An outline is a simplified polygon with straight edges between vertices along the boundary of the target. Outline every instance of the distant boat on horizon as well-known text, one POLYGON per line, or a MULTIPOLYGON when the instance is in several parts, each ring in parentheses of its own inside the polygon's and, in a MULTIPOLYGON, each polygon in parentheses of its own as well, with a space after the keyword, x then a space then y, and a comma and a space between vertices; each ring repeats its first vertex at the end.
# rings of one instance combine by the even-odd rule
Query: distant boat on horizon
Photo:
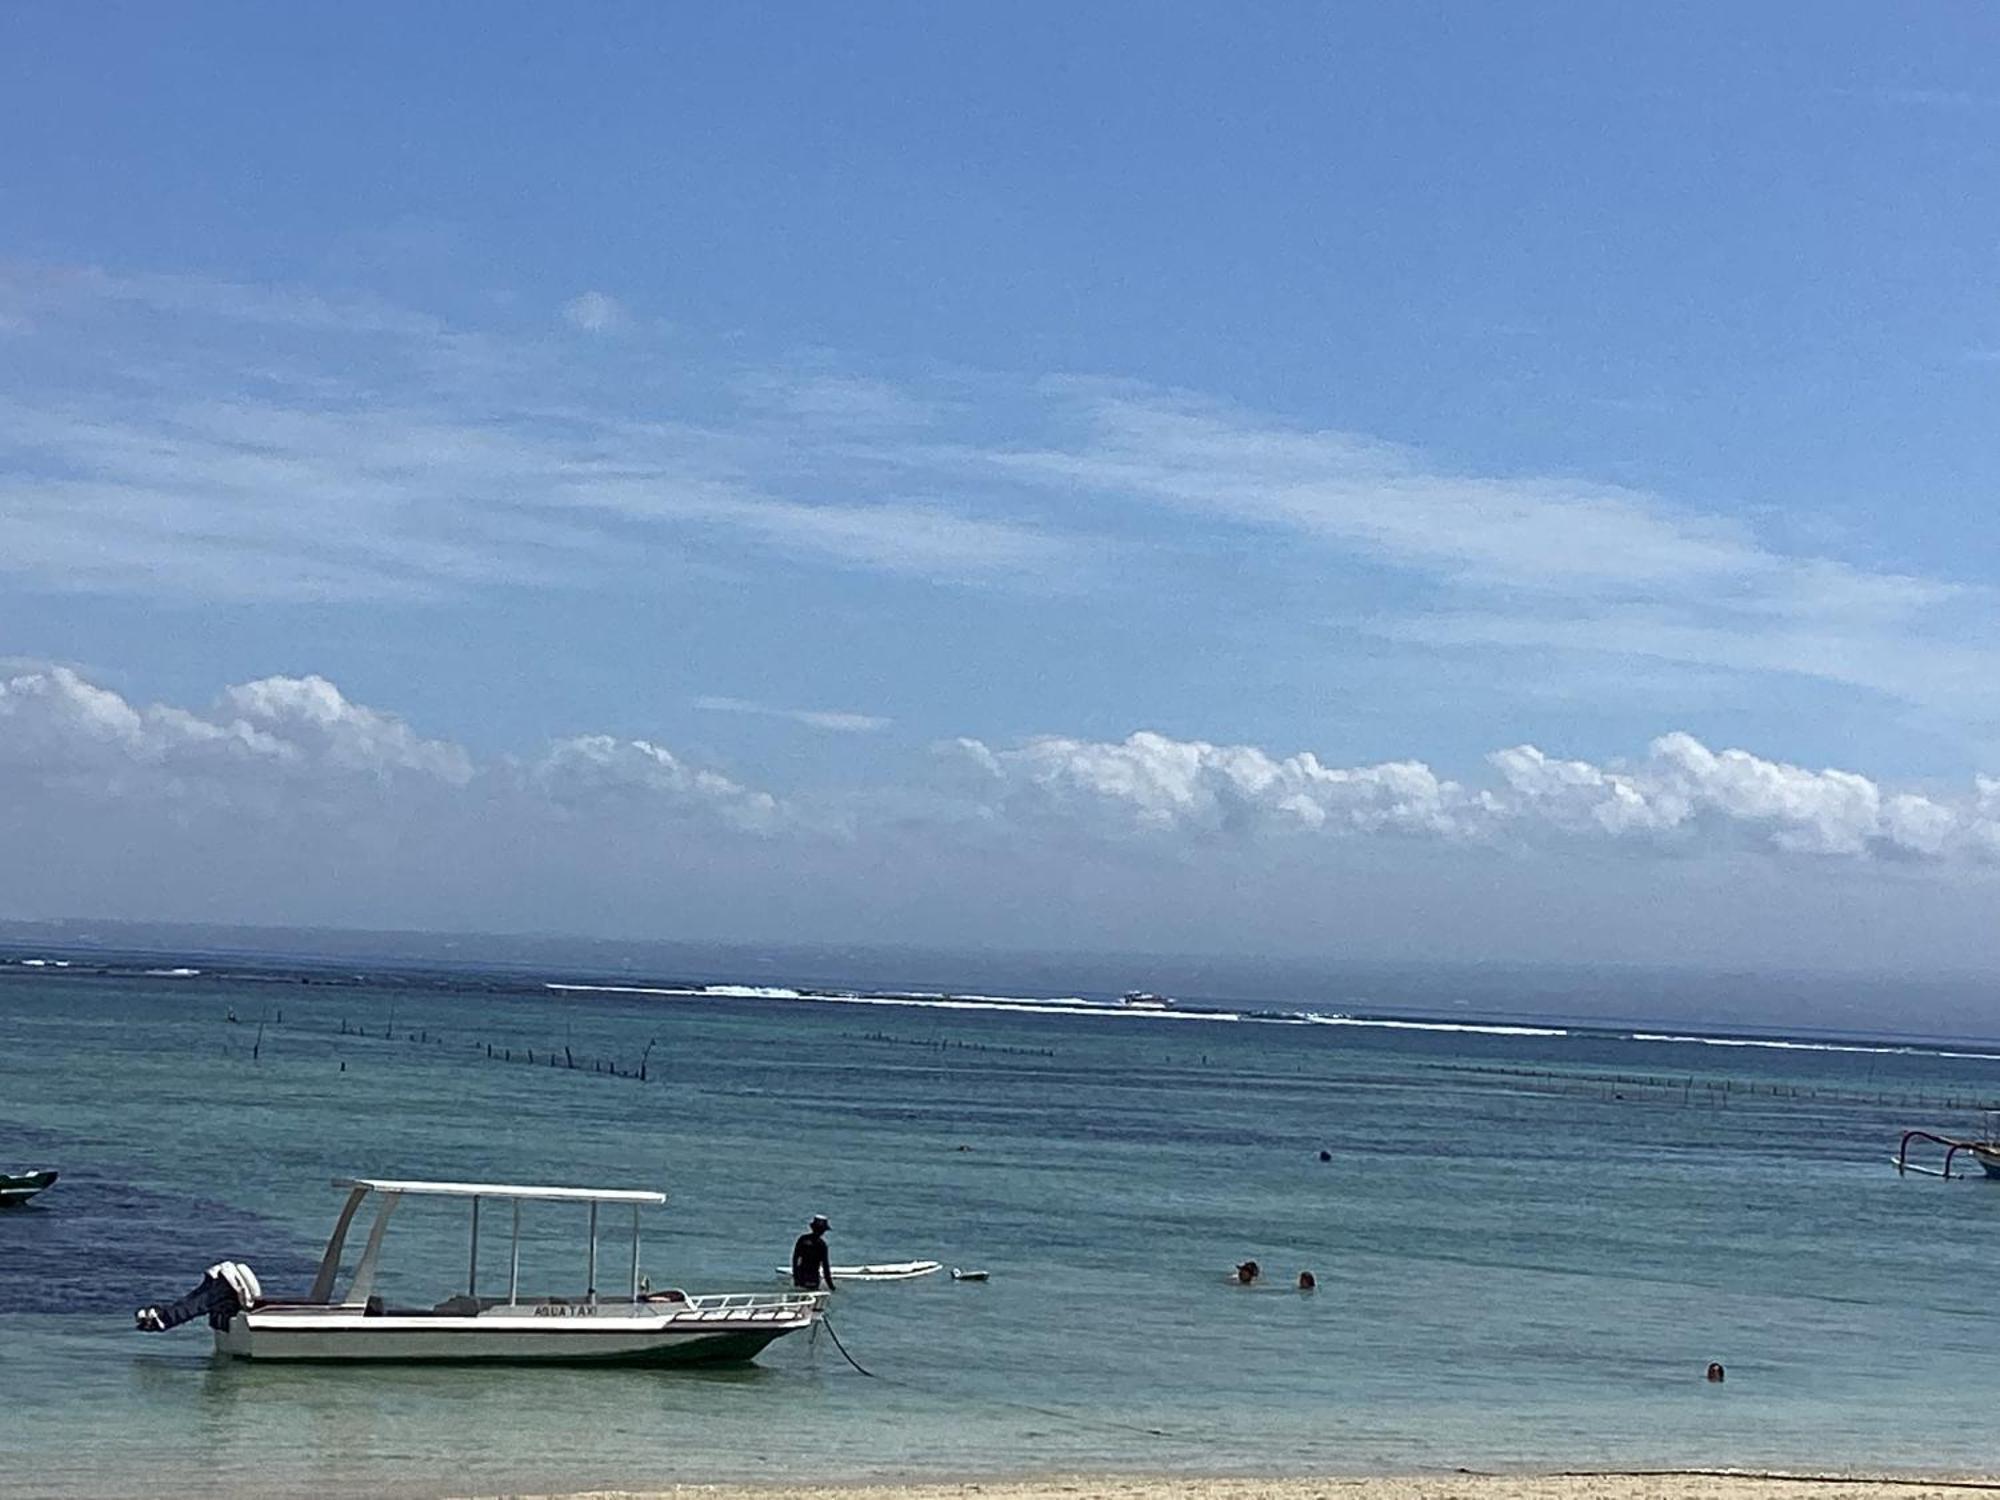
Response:
POLYGON ((1134 1009, 1157 1010, 1171 1009, 1175 1003, 1172 999, 1153 992, 1145 991, 1130 991, 1122 995, 1121 1002, 1125 1007, 1134 1009))

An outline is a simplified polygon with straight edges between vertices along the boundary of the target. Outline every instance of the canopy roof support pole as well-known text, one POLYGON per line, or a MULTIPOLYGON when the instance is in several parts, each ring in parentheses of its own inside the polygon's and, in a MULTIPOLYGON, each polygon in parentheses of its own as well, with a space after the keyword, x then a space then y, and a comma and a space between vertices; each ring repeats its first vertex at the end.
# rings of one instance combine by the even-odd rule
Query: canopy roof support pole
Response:
POLYGON ((371 1229, 348 1296, 348 1301, 365 1303, 371 1294, 379 1263, 384 1235, 389 1221, 400 1200, 400 1193, 389 1192, 381 1195, 381 1205, 371 1229))
POLYGON ((471 1219, 471 1235, 468 1277, 468 1296, 476 1299, 479 1241, 480 1211, 480 1199, 476 1196, 472 1198, 471 1219))
POLYGON ((364 1187, 355 1187, 350 1193, 339 1216, 317 1271, 308 1299, 311 1303, 322 1304, 330 1302, 345 1240, 354 1217, 370 1190, 364 1187))
POLYGON ((520 1236, 520 1199, 514 1199, 512 1205, 512 1238, 510 1258, 510 1272, 508 1301, 510 1306, 517 1305, 518 1295, 520 1236))
POLYGON ((586 1293, 586 1299, 593 1306, 596 1302, 596 1276, 598 1241, 598 1203, 592 1200, 589 1209, 589 1248, 586 1293))
POLYGON ((639 1298, 641 1223, 639 1204, 633 1204, 631 1272, 631 1300, 636 1304, 639 1298))

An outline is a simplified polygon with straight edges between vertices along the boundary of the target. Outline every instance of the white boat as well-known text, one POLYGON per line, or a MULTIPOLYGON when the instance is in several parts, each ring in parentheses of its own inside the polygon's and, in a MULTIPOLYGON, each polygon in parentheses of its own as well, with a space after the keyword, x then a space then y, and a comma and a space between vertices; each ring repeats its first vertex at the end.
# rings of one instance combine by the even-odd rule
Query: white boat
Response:
POLYGON ((341 1362, 473 1362, 645 1365, 738 1363, 748 1361, 778 1337, 811 1327, 820 1315, 824 1295, 810 1292, 691 1295, 678 1290, 648 1291, 639 1271, 641 1209, 666 1201, 655 1191, 341 1178, 334 1185, 349 1191, 307 1297, 296 1301, 267 1298, 250 1268, 231 1261, 212 1266, 200 1285, 175 1304, 138 1310, 138 1328, 158 1332, 207 1315, 219 1354, 254 1360, 341 1362), (470 1199, 471 1238, 465 1289, 429 1307, 392 1307, 374 1293, 388 1223, 406 1196, 470 1199), (587 1257, 580 1295, 522 1295, 520 1273, 522 1203, 553 1202, 587 1209, 587 1257), (598 1290, 599 1213, 606 1204, 632 1208, 629 1285, 610 1297, 598 1290), (511 1205, 506 1295, 483 1295, 479 1289, 481 1208, 488 1200, 511 1205), (334 1295, 349 1231, 371 1194, 377 1203, 363 1249, 344 1292, 334 1295))
POLYGON ((1174 1003, 1171 999, 1156 993, 1144 991, 1125 992, 1121 997, 1121 1004, 1129 1009, 1152 1010, 1164 1010, 1171 1009, 1174 1003))
MULTIPOLYGON (((935 1274, 943 1269, 941 1262, 930 1260, 829 1267, 836 1284, 841 1280, 871 1281, 910 1280, 935 1274)), ((777 1268, 776 1274, 789 1279, 792 1273, 786 1268, 777 1268)))

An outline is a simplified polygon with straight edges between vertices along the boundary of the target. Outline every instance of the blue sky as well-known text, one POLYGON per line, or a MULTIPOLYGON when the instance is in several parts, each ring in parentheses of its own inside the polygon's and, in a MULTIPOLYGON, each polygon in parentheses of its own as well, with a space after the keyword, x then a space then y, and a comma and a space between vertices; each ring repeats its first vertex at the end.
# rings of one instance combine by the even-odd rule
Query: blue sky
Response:
POLYGON ((2000 20, 1975 8, 1254 7, 538 7, 485 4, 302 11, 256 6, 15 8, 0 26, 0 518, 0 754, 8 832, 91 829, 52 877, 0 893, 10 910, 746 935, 1400 952, 1431 940, 1426 909, 1470 910, 1460 956, 1660 956, 1713 933, 1720 959, 1987 962, 2000 821, 2000 646, 1990 499, 2000 467, 2000 20), (157 820, 248 881, 134 873, 116 855, 157 820), (623 789, 616 858, 588 859, 574 776, 623 789), (305 880, 271 850, 336 837, 348 882, 305 880), (468 826, 516 825, 471 881, 468 826), (1781 939, 1739 920, 1747 900, 1806 927, 1781 939), (713 878, 677 886, 697 850, 713 878))

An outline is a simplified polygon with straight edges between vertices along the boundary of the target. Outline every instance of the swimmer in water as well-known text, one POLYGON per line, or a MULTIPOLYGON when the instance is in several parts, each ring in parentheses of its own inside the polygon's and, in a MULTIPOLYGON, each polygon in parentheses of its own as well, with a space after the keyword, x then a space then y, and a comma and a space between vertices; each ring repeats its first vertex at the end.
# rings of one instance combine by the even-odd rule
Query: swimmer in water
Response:
POLYGON ((1246 1286, 1252 1285, 1261 1275, 1261 1268, 1255 1260, 1247 1260, 1238 1264, 1235 1270, 1235 1278, 1238 1284, 1246 1286))

